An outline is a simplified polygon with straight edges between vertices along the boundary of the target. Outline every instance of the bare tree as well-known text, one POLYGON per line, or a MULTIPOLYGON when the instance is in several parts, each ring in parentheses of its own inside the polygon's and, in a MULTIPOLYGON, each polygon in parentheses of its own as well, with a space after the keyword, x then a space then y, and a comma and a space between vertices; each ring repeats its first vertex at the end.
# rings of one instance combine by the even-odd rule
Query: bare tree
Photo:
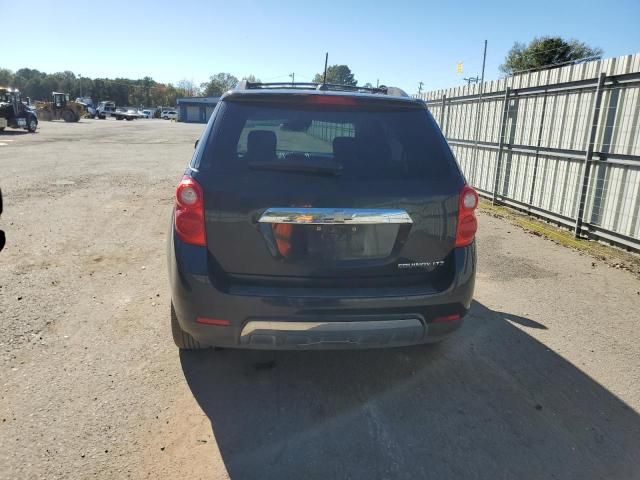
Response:
POLYGON ((200 93, 200 88, 196 84, 193 79, 181 79, 177 84, 177 88, 183 91, 185 96, 198 96, 200 93))

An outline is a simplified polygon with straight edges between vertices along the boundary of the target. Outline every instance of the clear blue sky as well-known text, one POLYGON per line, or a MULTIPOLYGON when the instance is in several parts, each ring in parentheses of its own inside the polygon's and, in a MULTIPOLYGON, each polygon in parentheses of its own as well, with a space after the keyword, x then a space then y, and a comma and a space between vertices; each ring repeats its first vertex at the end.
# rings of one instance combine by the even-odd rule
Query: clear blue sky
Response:
POLYGON ((360 83, 380 81, 415 93, 419 81, 423 81, 427 90, 462 84, 462 77, 480 74, 483 40, 489 40, 486 79, 499 78, 498 66, 515 41, 529 42, 534 36, 555 35, 578 39, 602 48, 606 57, 640 52, 640 0, 624 0, 609 2, 584 0, 500 1, 358 1, 244 0, 239 2, 138 0, 101 2, 32 0, 27 2, 0 0, 4 18, 13 20, 3 22, 3 38, 15 40, 7 44, 0 55, 0 67, 15 70, 24 66, 50 72, 68 70, 87 76, 139 78, 148 75, 161 82, 176 82, 184 77, 200 83, 213 73, 229 72, 239 77, 252 73, 264 81, 287 80, 290 72, 296 72, 296 80, 307 81, 322 69, 325 51, 329 51, 329 64, 348 64, 360 83), (464 75, 456 74, 455 67, 458 61, 464 61, 464 75))

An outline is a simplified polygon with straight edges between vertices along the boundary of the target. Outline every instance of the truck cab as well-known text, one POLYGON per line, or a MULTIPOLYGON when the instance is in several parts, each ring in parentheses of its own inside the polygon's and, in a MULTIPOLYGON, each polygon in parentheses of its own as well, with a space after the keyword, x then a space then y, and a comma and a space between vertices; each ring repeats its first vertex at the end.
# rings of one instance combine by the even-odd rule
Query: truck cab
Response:
POLYGON ((8 127, 13 128, 25 129, 33 133, 37 130, 38 121, 36 113, 23 102, 21 94, 19 90, 5 87, 0 87, 0 132, 8 127))
POLYGON ((54 108, 59 109, 63 109, 70 100, 70 96, 68 93, 52 92, 52 102, 54 106, 54 108))
POLYGON ((101 101, 96 109, 96 115, 101 119, 106 119, 107 116, 110 116, 116 112, 116 107, 115 102, 109 101, 101 101))

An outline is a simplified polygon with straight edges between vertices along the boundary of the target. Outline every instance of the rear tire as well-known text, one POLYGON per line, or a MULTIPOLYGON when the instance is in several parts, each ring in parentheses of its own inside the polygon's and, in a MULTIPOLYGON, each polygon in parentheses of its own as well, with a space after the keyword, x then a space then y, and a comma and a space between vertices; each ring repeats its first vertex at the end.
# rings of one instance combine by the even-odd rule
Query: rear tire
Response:
POLYGON ((178 321, 173 304, 171 302, 171 329, 174 342, 180 350, 200 350, 210 348, 208 345, 204 345, 197 341, 188 333, 181 329, 178 321))

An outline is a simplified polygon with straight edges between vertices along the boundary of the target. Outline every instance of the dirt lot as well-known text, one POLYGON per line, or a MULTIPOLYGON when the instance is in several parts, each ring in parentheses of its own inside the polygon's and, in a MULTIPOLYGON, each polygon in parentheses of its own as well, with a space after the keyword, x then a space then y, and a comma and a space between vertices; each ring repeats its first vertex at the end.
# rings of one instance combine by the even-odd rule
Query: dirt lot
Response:
POLYGON ((165 274, 165 240, 173 191, 203 126, 150 120, 131 122, 85 120, 77 124, 43 123, 38 134, 0 133, 0 185, 6 198, 1 224, 8 237, 7 249, 0 254, 0 479, 172 478, 467 479, 631 479, 640 477, 640 282, 630 273, 609 267, 599 260, 529 234, 502 219, 480 215, 478 292, 472 313, 460 333, 439 346, 353 352, 267 353, 226 350, 179 354, 170 339, 168 286, 165 274))

